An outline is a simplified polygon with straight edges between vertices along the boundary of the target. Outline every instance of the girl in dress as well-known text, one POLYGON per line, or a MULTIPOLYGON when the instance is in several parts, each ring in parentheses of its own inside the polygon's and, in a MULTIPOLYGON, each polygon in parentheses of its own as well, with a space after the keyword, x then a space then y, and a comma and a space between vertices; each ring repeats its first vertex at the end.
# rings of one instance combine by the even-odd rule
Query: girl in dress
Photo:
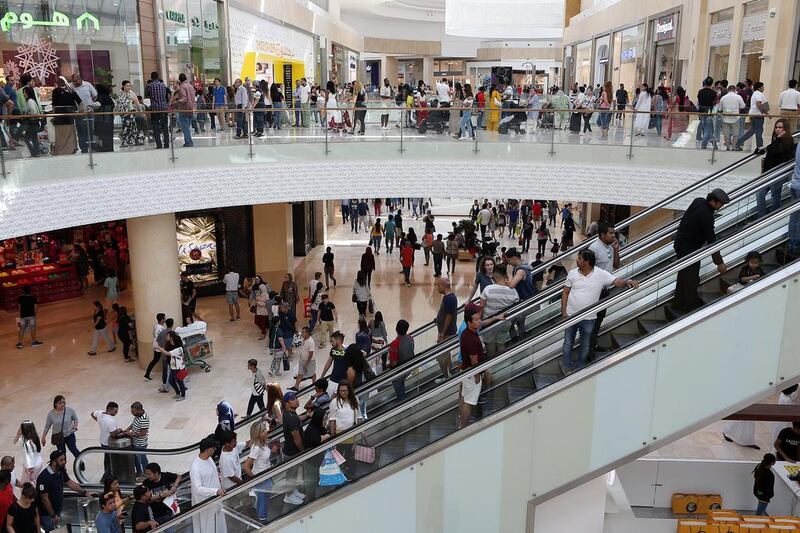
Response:
POLYGON ((29 420, 24 420, 19 427, 14 440, 14 444, 20 443, 22 449, 23 459, 23 472, 20 481, 35 483, 38 476, 42 469, 44 463, 41 454, 42 445, 33 422, 29 420))

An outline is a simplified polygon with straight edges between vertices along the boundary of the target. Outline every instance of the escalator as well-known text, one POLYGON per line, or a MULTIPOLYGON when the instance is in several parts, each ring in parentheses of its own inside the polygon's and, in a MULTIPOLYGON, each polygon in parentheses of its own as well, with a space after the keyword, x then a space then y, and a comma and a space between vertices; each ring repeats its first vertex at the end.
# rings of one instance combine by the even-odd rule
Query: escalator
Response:
POLYGON ((349 442, 367 442, 376 452, 372 464, 349 459, 342 467, 350 482, 340 488, 319 487, 315 473, 324 451, 316 448, 275 467, 219 498, 203 503, 166 525, 181 528, 209 513, 225 512, 231 529, 260 529, 248 492, 269 477, 272 481, 269 530, 321 531, 346 518, 348 531, 409 530, 408 516, 438 521, 444 531, 522 531, 520 524, 506 525, 509 515, 500 512, 511 500, 520 507, 512 513, 517 519, 528 502, 543 500, 632 458, 644 454, 753 401, 800 379, 800 362, 794 344, 800 333, 789 326, 800 316, 800 263, 786 253, 786 230, 790 214, 800 213, 798 202, 738 229, 705 250, 666 264, 643 276, 639 291, 624 290, 570 318, 536 331, 470 372, 490 371, 494 379, 481 393, 482 402, 471 425, 458 431, 455 414, 462 375, 407 399, 400 407, 379 414, 330 441, 347 452, 349 442), (559 366, 564 329, 603 309, 608 311, 600 342, 608 349, 586 368, 567 376, 559 366), (699 260, 701 269, 703 307, 689 313, 677 312, 671 305, 676 272, 699 260), (735 292, 729 291, 748 252, 761 251, 767 276, 735 292), (499 512, 492 512, 496 497, 473 507, 457 501, 461 482, 480 481, 480 494, 499 495, 499 512), (297 480, 286 478, 286 471, 303 463, 311 468, 299 489, 308 497, 301 507, 284 504, 282 494, 295 488, 297 480), (708 255, 720 250, 732 269, 720 277, 708 255), (465 517, 473 517, 482 527, 466 528, 465 517), (462 514, 458 528, 451 516, 456 511, 462 514), (487 515, 498 523, 486 525, 487 515))
MULTIPOLYGON (((399 401, 394 396, 390 382, 398 376, 408 374, 407 383, 408 394, 406 400, 417 402, 436 387, 435 378, 439 375, 436 357, 441 350, 454 350, 455 341, 422 350, 413 361, 360 388, 359 397, 366 402, 370 420, 383 419, 399 401)), ((520 355, 510 359, 504 369, 512 374, 497 373, 498 383, 483 394, 485 402, 481 407, 481 417, 487 417, 503 409, 508 405, 556 381, 561 377, 556 359, 550 358, 545 365, 538 365, 516 375, 530 356, 520 355)), ((444 410, 436 416, 420 424, 412 424, 408 431, 401 431, 404 425, 394 426, 380 441, 382 450, 375 465, 385 466, 427 445, 433 436, 448 434, 448 426, 445 421, 453 407, 444 406, 444 410), (402 446, 398 446, 398 438, 402 438, 402 446)), ((678 222, 673 222, 623 249, 624 272, 626 276, 644 277, 675 260, 669 242, 678 222)), ((525 336, 507 339, 507 348, 511 351, 530 344, 530 339, 539 337, 558 324, 556 301, 562 284, 558 282, 529 301, 521 303, 509 311, 510 318, 523 318, 525 326, 525 336)), ((626 323, 619 323, 618 313, 622 312, 612 307, 605 322, 607 326, 600 339, 607 352, 598 354, 601 358, 635 341, 633 329, 641 328, 650 333, 658 330, 659 324, 666 325, 669 318, 666 309, 662 316, 652 308, 650 316, 630 320, 626 323)), ((766 175, 730 194, 735 201, 724 209, 718 221, 721 234, 734 232, 753 217, 754 205, 753 192, 777 179, 785 179, 789 167, 784 167, 766 175)), ((415 417, 430 410, 428 405, 422 405, 419 411, 414 411, 415 417)), ((415 340, 423 338, 427 330, 421 328, 415 340)), ((450 402, 457 398, 457 390, 453 389, 449 397, 450 402)), ((363 466, 359 462, 356 475, 365 474, 363 466)), ((270 515, 279 516, 284 510, 276 508, 270 515)), ((187 447, 187 453, 196 451, 195 445, 187 447)), ((147 455, 159 455, 158 451, 149 450, 147 455)), ((674 197, 670 202, 670 206, 677 201, 674 197)), ((587 247, 587 242, 578 249, 587 247)), ((548 268, 547 264, 539 268, 548 268)))

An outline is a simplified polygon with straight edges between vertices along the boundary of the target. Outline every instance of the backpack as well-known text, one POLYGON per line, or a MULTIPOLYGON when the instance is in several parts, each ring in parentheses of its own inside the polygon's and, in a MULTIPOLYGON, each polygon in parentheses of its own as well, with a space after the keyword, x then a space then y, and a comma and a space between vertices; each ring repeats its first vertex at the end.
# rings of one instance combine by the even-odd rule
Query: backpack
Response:
POLYGON ((514 276, 521 269, 525 271, 526 275, 524 280, 517 284, 515 288, 521 301, 532 297, 535 293, 535 287, 533 281, 533 274, 532 276, 533 267, 529 264, 522 264, 519 266, 514 268, 514 276))

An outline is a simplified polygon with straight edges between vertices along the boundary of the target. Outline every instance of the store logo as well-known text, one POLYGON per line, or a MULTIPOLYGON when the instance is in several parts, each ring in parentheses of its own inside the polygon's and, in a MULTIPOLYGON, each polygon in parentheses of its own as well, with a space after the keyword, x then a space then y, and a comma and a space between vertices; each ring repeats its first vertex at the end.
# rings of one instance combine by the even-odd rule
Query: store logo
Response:
POLYGON ((620 57, 621 61, 630 61, 635 59, 636 57, 636 47, 632 47, 621 51, 620 57))
MULTIPOLYGON (((0 20, 0 28, 4 32, 10 31, 12 26, 19 24, 25 30, 30 29, 35 26, 54 27, 70 27, 71 23, 70 19, 67 15, 54 10, 50 20, 34 20, 32 13, 25 12, 18 14, 11 11, 7 11, 0 20)), ((78 30, 89 30, 91 25, 96 31, 100 30, 100 23, 98 18, 87 12, 85 12, 75 19, 75 28, 78 30)))
POLYGON ((197 16, 191 18, 191 23, 193 27, 199 28, 200 26, 200 21, 199 17, 195 17, 197 16))
POLYGON ((671 15, 667 17, 659 18, 656 22, 655 26, 656 40, 662 40, 669 39, 674 37, 674 17, 671 15))
POLYGON ((673 29, 673 21, 671 20, 664 24, 657 24, 656 29, 656 33, 660 34, 665 33, 671 32, 673 29))
POLYGON ((184 14, 176 11, 168 10, 165 14, 166 19, 177 23, 184 24, 186 23, 186 19, 184 14))
POLYGON ((208 21, 204 21, 203 24, 205 30, 210 31, 217 31, 219 30, 219 26, 216 22, 208 21))

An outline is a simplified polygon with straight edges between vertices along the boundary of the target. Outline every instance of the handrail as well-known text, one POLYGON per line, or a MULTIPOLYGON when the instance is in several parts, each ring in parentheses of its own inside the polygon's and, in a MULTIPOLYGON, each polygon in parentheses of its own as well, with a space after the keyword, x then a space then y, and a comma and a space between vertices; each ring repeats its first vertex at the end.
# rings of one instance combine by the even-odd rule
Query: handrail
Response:
MULTIPOLYGON (((186 513, 180 514, 151 531, 157 533, 167 530, 173 523, 182 521, 204 511, 208 508, 254 487, 266 478, 270 478, 282 473, 331 447, 341 443, 395 416, 397 411, 407 412, 414 407, 432 398, 462 379, 479 374, 551 337, 561 334, 567 328, 589 318, 596 316, 597 312, 610 307, 630 296, 631 290, 627 289, 605 299, 559 322, 558 326, 512 348, 505 353, 452 377, 438 386, 409 400, 397 408, 378 415, 359 425, 354 426, 329 440, 322 446, 308 450, 283 463, 258 474, 222 496, 209 498, 198 504, 186 513)), ((709 255, 719 251, 741 239, 740 232, 704 247, 677 261, 658 273, 640 283, 640 289, 653 286, 683 269, 709 255)), ((760 220, 745 228, 749 232, 757 231, 800 210, 800 200, 768 215, 760 220)), ((558 385, 554 392, 571 385, 571 383, 558 385)))
MULTIPOLYGON (((435 354, 455 349, 458 338, 452 337, 440 343, 432 345, 407 362, 380 374, 377 379, 361 385, 355 390, 357 397, 366 394, 383 386, 398 376, 433 360, 435 354)), ((665 226, 646 235, 622 249, 621 258, 626 257, 643 249, 664 238, 676 229, 679 221, 675 220, 665 226)), ((527 300, 521 301, 507 308, 504 312, 512 314, 510 318, 529 308, 548 300, 557 294, 561 289, 564 280, 560 280, 527 300)), ((748 195, 787 170, 792 163, 787 163, 764 174, 760 177, 733 190, 730 195, 732 200, 748 195)), ((79 481, 86 482, 85 474, 78 468, 83 461, 82 456, 94 453, 109 453, 107 449, 96 447, 90 447, 82 450, 73 465, 74 474, 79 481)), ((149 455, 176 455, 191 452, 198 443, 192 443, 179 448, 167 449, 148 449, 149 455)), ((249 416, 242 418, 235 424, 234 429, 238 429, 262 417, 265 411, 259 411, 249 416)), ((368 362, 376 360, 389 350, 386 346, 367 355, 368 362)), ((418 335, 433 328, 434 323, 430 322, 413 331, 411 335, 418 335)), ((568 253, 573 253, 589 247, 594 237, 571 249, 568 253)), ((558 256, 533 271, 543 271, 550 265, 558 263, 564 259, 558 256)), ((302 396, 312 390, 314 386, 308 386, 298 390, 298 395, 302 396)), ((271 438, 280 434, 281 425, 269 431, 271 438)), ((111 453, 132 454, 137 452, 130 450, 116 449, 111 453)), ((689 191, 702 185, 690 186, 684 189, 689 191)), ((615 228, 625 227, 623 222, 615 228)), ((647 213, 644 211, 631 218, 647 213)), ((500 326, 496 325, 488 328, 493 329, 500 326)), ((669 203, 668 199, 660 203, 669 203)), ((463 304, 458 310, 463 310, 463 304)))

